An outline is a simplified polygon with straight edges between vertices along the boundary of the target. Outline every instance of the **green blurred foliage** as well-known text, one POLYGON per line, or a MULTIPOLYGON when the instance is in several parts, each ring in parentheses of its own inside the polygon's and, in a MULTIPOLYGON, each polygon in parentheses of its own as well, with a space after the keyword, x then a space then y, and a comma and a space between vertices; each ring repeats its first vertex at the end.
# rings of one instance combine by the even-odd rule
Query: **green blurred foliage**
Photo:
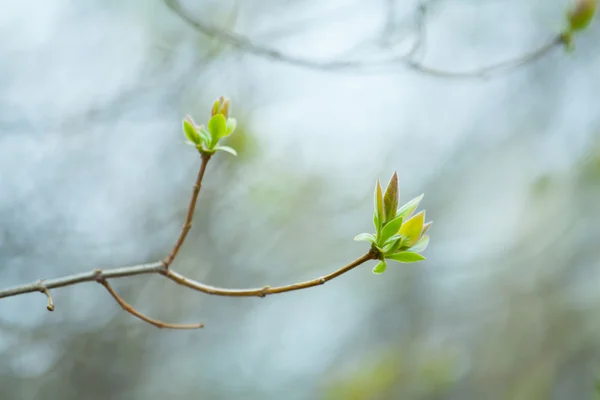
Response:
POLYGON ((406 348, 393 345, 389 348, 361 359, 356 371, 342 374, 341 379, 338 373, 331 373, 325 386, 322 399, 327 400, 377 400, 401 398, 420 399, 428 399, 443 394, 456 382, 458 375, 458 360, 455 353, 449 349, 443 349, 434 352, 415 344, 406 348))

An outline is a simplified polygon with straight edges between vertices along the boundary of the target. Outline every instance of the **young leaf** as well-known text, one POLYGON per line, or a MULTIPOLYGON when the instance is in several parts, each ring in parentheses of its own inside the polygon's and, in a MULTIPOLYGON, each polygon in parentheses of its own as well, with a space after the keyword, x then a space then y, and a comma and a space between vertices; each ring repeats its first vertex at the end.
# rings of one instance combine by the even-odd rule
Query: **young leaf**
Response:
POLYGON ((235 149, 232 148, 228 146, 224 146, 218 145, 216 146, 215 146, 214 150, 227 152, 228 153, 233 154, 231 155, 236 156, 238 155, 235 149))
POLYGON ((427 247, 429 242, 429 236, 426 235, 421 237, 416 244, 409 248, 408 251, 413 252, 420 253, 424 251, 427 247))
POLYGON ((422 211, 417 214, 404 223, 400 229, 399 233, 405 238, 406 245, 410 246, 416 242, 421 236, 423 228, 425 212, 426 211, 422 211))
POLYGON ((222 138, 226 133, 226 121, 225 117, 221 114, 216 114, 209 120, 208 125, 208 130, 211 136, 211 141, 210 146, 212 149, 216 145, 220 138, 222 138))
POLYGON ((424 194, 420 194, 422 195, 418 196, 405 204, 399 209, 397 214, 398 216, 402 216, 405 220, 409 218, 416 209, 420 203, 424 196, 424 194))
POLYGON ((183 120, 183 127, 184 133, 187 139, 191 142, 195 144, 200 144, 201 142, 201 138, 196 129, 191 121, 186 118, 186 119, 183 120))
POLYGON ((222 113, 226 119, 229 117, 229 110, 230 100, 228 99, 223 99, 223 97, 221 97, 221 105, 218 111, 221 115, 222 113))
POLYGON ((377 216, 378 221, 380 226, 384 223, 385 223, 385 212, 383 202, 383 198, 382 189, 380 183, 378 179, 376 186, 375 193, 375 197, 374 201, 375 205, 375 213, 377 216))
POLYGON ((431 226, 433 222, 434 221, 430 221, 426 223, 423 226, 422 235, 424 235, 428 230, 431 226))
POLYGON ((221 108, 221 102, 224 100, 223 97, 221 97, 214 102, 213 105, 211 112, 211 117, 216 116, 219 111, 220 106, 221 108))
POLYGON ((229 136, 232 132, 233 133, 237 126, 237 120, 234 118, 228 118, 226 124, 226 132, 225 136, 229 136))
POLYGON ((402 236, 398 234, 395 234, 386 240, 383 244, 384 246, 390 243, 397 241, 398 239, 402 239, 402 236))
POLYGON ((398 235, 395 235, 391 237, 393 238, 388 239, 388 240, 381 249, 381 251, 385 254, 383 255, 396 253, 400 247, 402 242, 402 236, 398 235))
POLYGON ((370 242, 374 244, 376 243, 376 239, 375 238, 372 234, 366 233, 362 233, 354 237, 355 242, 356 241, 365 241, 370 242))
POLYGON ((571 31, 579 31, 585 29, 589 25, 592 20, 596 10, 597 4, 597 0, 577 0, 573 9, 569 11, 568 15, 569 27, 571 31))
POLYGON ((400 216, 391 220, 385 224, 378 239, 378 243, 384 244, 389 238, 398 233, 401 227, 404 219, 400 216))
POLYGON ((399 262, 406 263, 412 263, 420 261, 425 260, 425 257, 417 253, 412 252, 404 251, 387 256, 386 258, 399 262))
POLYGON ((381 224, 378 217, 377 212, 374 212, 373 217, 373 221, 375 229, 376 229, 377 235, 379 235, 381 231, 381 224))
POLYGON ((387 266, 385 261, 383 260, 382 260, 373 268, 372 272, 375 274, 381 274, 384 272, 385 272, 387 266))
POLYGON ((389 182, 385 192, 384 199, 384 207, 386 214, 386 221, 390 221, 396 216, 396 212, 398 208, 399 191, 398 186, 398 177, 395 171, 389 182))
POLYGON ((197 130, 198 133, 202 139, 202 142, 208 144, 210 141, 210 132, 206 129, 204 125, 200 125, 197 130))

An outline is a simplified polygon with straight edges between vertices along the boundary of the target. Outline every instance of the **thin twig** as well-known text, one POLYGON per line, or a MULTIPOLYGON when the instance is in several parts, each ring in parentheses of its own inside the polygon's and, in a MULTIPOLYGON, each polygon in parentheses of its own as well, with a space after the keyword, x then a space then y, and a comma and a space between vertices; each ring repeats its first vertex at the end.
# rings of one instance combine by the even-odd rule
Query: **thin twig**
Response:
MULTIPOLYGON (((361 62, 366 67, 370 67, 373 69, 362 71, 374 73, 378 71, 387 72, 380 67, 402 65, 406 61, 413 60, 419 50, 423 48, 425 41, 425 23, 429 7, 435 0, 421 1, 412 19, 414 20, 412 24, 415 31, 412 43, 407 51, 402 54, 391 56, 388 59, 375 62, 361 62)), ((396 16, 392 15, 388 12, 387 21, 380 35, 375 39, 368 40, 364 43, 351 48, 344 52, 343 58, 346 55, 353 55, 355 60, 358 53, 366 47, 375 45, 382 49, 390 46, 396 41, 401 44, 405 38, 399 39, 391 22, 393 19, 395 25, 396 16)), ((393 6, 394 0, 388 1, 388 10, 393 6)), ((364 58, 368 59, 368 55, 364 55, 364 58)))
POLYGON ((518 57, 470 70, 460 71, 452 71, 433 68, 416 62, 407 60, 406 65, 410 68, 430 75, 447 78, 487 78, 496 73, 504 72, 508 72, 522 66, 533 62, 545 56, 551 51, 564 43, 564 39, 563 35, 558 35, 547 43, 535 50, 518 57))
POLYGON ((177 0, 164 0, 165 4, 185 22, 198 31, 208 36, 216 38, 247 53, 275 61, 306 68, 330 71, 344 71, 370 74, 375 73, 396 73, 401 66, 425 74, 442 78, 480 79, 489 77, 493 73, 508 72, 526 64, 536 61, 564 42, 563 36, 559 35, 544 46, 518 57, 485 66, 462 71, 450 71, 424 65, 411 58, 422 45, 425 19, 427 3, 420 4, 417 14, 418 37, 414 44, 408 52, 402 56, 393 57, 385 61, 370 62, 346 61, 333 61, 323 62, 295 56, 280 51, 257 43, 245 36, 190 17, 177 0))
POLYGON ((201 187, 203 178, 205 173, 206 167, 212 155, 208 153, 203 153, 201 157, 201 163, 200 167, 189 204, 185 221, 178 239, 169 255, 164 259, 163 264, 167 268, 171 265, 177 255, 187 236, 191 228, 197 200, 201 187))
POLYGON ((208 294, 213 295, 233 297, 263 297, 270 295, 304 289, 324 284, 328 281, 348 272, 349 271, 366 262, 377 258, 377 253, 370 251, 354 261, 335 271, 319 278, 283 286, 275 287, 265 286, 261 288, 241 289, 229 289, 210 286, 190 279, 172 270, 165 270, 163 273, 166 277, 186 287, 208 294))
POLYGON ((401 60, 406 61, 410 60, 416 55, 419 50, 424 48, 425 44, 426 36, 426 20, 428 15, 429 8, 435 0, 429 0, 429 2, 424 1, 420 3, 417 9, 415 20, 416 29, 417 31, 416 38, 411 49, 410 49, 406 55, 402 56, 401 60))
POLYGON ((386 0, 385 5, 385 23, 382 32, 381 36, 383 40, 385 40, 390 37, 395 30, 396 21, 397 17, 396 6, 396 0, 386 0))
POLYGON ((205 327, 203 323, 189 324, 178 324, 170 323, 154 319, 144 315, 138 311, 122 299, 114 290, 111 286, 106 279, 99 278, 97 282, 104 286, 114 299, 125 311, 134 316, 150 324, 159 328, 175 329, 182 330, 197 329, 205 327))

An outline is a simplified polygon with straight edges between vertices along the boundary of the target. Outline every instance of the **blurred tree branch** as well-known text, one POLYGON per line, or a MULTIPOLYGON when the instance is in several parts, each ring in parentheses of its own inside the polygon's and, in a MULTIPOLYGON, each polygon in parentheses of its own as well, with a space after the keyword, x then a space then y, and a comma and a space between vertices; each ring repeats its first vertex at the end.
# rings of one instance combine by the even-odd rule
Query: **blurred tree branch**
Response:
MULTIPOLYGON (((417 33, 413 44, 409 50, 403 55, 391 57, 387 60, 370 62, 349 60, 319 61, 292 55, 258 43, 245 36, 217 26, 192 16, 182 7, 179 0, 164 0, 165 5, 190 26, 205 35, 219 39, 240 50, 261 57, 296 66, 313 69, 331 71, 344 71, 358 73, 386 73, 396 72, 400 66, 427 75, 444 78, 486 78, 493 74, 510 71, 540 59, 550 53, 555 48, 568 43, 569 38, 563 33, 556 35, 545 44, 534 50, 513 58, 483 66, 461 71, 446 70, 425 65, 415 60, 414 56, 424 42, 426 19, 428 9, 436 0, 423 1, 419 6, 415 15, 417 33)), ((389 15, 384 32, 389 33, 394 15, 389 15)), ((387 1, 388 12, 393 11, 394 7, 393 1, 387 1)))

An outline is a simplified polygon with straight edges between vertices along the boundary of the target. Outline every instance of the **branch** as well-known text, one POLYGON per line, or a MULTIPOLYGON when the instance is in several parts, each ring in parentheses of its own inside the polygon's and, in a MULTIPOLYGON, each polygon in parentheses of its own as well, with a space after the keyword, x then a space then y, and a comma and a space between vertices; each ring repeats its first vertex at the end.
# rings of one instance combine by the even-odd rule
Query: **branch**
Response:
MULTIPOLYGON (((375 260, 378 256, 378 251, 372 249, 364 255, 331 273, 315 279, 277 287, 265 286, 261 288, 239 289, 220 288, 204 284, 191 279, 167 267, 162 261, 146 264, 129 266, 111 269, 96 269, 86 273, 71 275, 60 278, 34 282, 0 290, 0 298, 10 297, 33 292, 45 292, 51 289, 74 285, 86 282, 97 282, 103 285, 121 306, 128 312, 145 321, 151 320, 153 325, 162 324, 171 325, 145 317, 135 310, 116 294, 107 282, 108 278, 118 278, 146 274, 158 274, 184 286, 207 294, 232 297, 258 297, 305 289, 323 284, 346 273, 370 260, 375 260)), ((189 328, 175 328, 179 329, 191 329, 189 328)))
POLYGON ((125 311, 138 318, 150 324, 159 328, 177 329, 182 330, 197 329, 205 327, 203 323, 189 324, 177 324, 169 323, 154 319, 146 316, 142 314, 136 310, 119 296, 105 279, 99 278, 96 280, 107 289, 107 290, 115 300, 125 311))
POLYGON ((54 304, 49 290, 56 288, 73 285, 85 282, 95 281, 103 285, 111 295, 124 310, 138 318, 159 328, 182 329, 193 329, 202 328, 204 324, 173 324, 153 319, 144 315, 123 300, 112 288, 106 280, 110 278, 119 278, 141 274, 164 273, 174 261, 190 230, 197 200, 207 165, 211 157, 211 153, 201 153, 201 163, 188 208, 185 221, 183 225, 179 236, 171 252, 163 261, 107 270, 98 269, 84 274, 77 274, 50 280, 41 280, 28 284, 0 290, 0 298, 8 297, 37 291, 45 294, 48 299, 47 310, 54 311, 54 304))
POLYGON ((159 273, 165 269, 162 261, 157 262, 117 268, 104 270, 98 269, 85 273, 75 274, 59 278, 38 281, 9 288, 0 290, 0 298, 10 297, 33 292, 44 292, 44 288, 47 290, 70 286, 86 282, 94 282, 98 279, 103 279, 120 278, 137 275, 159 273))
POLYGON ((560 34, 555 37, 547 43, 537 49, 523 55, 507 60, 470 70, 460 71, 451 71, 433 68, 414 61, 406 61, 408 67, 417 71, 434 76, 448 78, 486 78, 495 73, 504 72, 508 72, 524 65, 529 64, 544 57, 551 51, 557 47, 565 43, 564 35, 560 34))
POLYGON ((420 73, 443 78, 485 78, 493 73, 508 72, 526 64, 531 63, 543 57, 556 47, 565 43, 565 35, 558 35, 546 44, 539 48, 514 58, 484 66, 462 71, 450 71, 428 66, 416 61, 412 58, 418 49, 422 46, 427 8, 432 1, 419 5, 416 18, 418 34, 414 44, 408 52, 401 56, 393 57, 386 61, 373 62, 345 61, 333 61, 325 62, 294 56, 257 43, 245 36, 216 26, 201 20, 190 17, 178 0, 164 0, 165 5, 190 26, 196 30, 210 37, 216 38, 244 52, 275 61, 305 68, 329 71, 343 71, 361 73, 388 73, 397 72, 398 67, 404 67, 420 73))
MULTIPOLYGON (((201 189, 208 162, 216 151, 236 152, 232 149, 218 144, 219 139, 230 134, 235 128, 235 119, 228 119, 229 100, 220 98, 213 105, 211 119, 208 124, 208 130, 202 126, 195 126, 191 118, 184 120, 183 126, 185 135, 201 154, 201 162, 188 207, 186 217, 178 238, 172 250, 164 260, 150 263, 110 269, 96 269, 86 273, 76 274, 48 280, 39 280, 34 282, 0 290, 0 299, 32 292, 40 292, 46 295, 48 301, 47 310, 54 311, 54 304, 50 291, 52 289, 89 282, 96 282, 102 285, 119 305, 128 313, 158 328, 181 329, 196 329, 204 327, 203 323, 189 324, 179 324, 169 323, 151 318, 138 311, 118 295, 107 280, 146 274, 158 274, 188 288, 208 294, 235 297, 248 297, 252 296, 263 297, 270 295, 305 289, 323 284, 346 273, 370 260, 380 259, 385 267, 384 257, 389 254, 392 259, 402 253, 393 253, 402 247, 401 238, 396 238, 390 244, 399 246, 383 250, 375 244, 383 242, 381 238, 370 235, 375 241, 367 253, 350 263, 331 273, 315 279, 282 286, 245 289, 230 289, 214 287, 195 281, 176 272, 170 268, 191 229, 197 200, 201 189)), ((413 216, 413 223, 407 222, 407 226, 411 225, 408 240, 419 239, 427 229, 423 223, 423 212, 413 216), (421 222, 418 226, 414 222, 421 222)), ((394 204, 388 203, 397 191, 397 175, 395 180, 391 180, 386 193, 386 206, 397 212, 397 196, 394 204), (393 185, 393 191, 388 193, 393 185)), ((408 214, 412 213, 418 204, 415 199, 403 206, 408 214)), ((415 256, 423 257, 416 253, 404 252, 412 256, 413 260, 405 259, 395 259, 402 262, 416 262, 415 256)), ((402 223, 402 217, 394 217, 395 221, 399 219, 402 223)), ((422 251, 426 246, 425 242, 420 247, 422 251)), ((418 242, 411 249, 420 246, 418 242)), ((394 229, 399 230, 400 226, 396 225, 394 229)), ((381 221, 379 217, 374 221, 381 221)))
POLYGON ((171 252, 163 261, 164 266, 168 268, 172 263, 177 255, 187 236, 192 226, 192 222, 196 204, 207 165, 211 157, 211 153, 203 153, 201 156, 201 164, 193 190, 187 212, 185 221, 178 239, 171 252))
POLYGON ((177 283, 184 286, 207 294, 220 296, 237 297, 264 297, 270 295, 305 289, 324 284, 329 281, 348 272, 353 269, 366 262, 377 258, 377 252, 372 250, 343 267, 331 273, 319 278, 278 287, 265 286, 261 288, 239 289, 229 289, 210 286, 190 279, 172 270, 167 270, 162 274, 177 283))

